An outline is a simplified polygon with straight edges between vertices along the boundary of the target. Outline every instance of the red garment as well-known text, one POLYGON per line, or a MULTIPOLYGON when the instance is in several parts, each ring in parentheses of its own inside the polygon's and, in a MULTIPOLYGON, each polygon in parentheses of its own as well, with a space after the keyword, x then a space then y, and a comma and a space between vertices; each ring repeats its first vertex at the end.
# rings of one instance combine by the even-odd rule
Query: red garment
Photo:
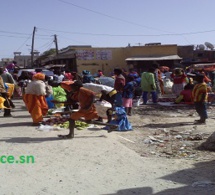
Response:
POLYGON ((185 82, 187 80, 185 80, 187 76, 185 74, 179 75, 171 74, 171 78, 173 79, 173 83, 176 84, 181 84, 185 82))
POLYGON ((207 83, 211 82, 211 78, 210 80, 205 74, 204 78, 204 82, 207 83))
POLYGON ((192 90, 185 90, 181 91, 180 95, 183 95, 183 98, 184 102, 192 102, 192 90))
POLYGON ((71 81, 73 80, 74 76, 70 73, 65 73, 64 75, 64 79, 68 81, 68 80, 71 81))
POLYGON ((211 82, 211 79, 207 77, 206 73, 203 71, 199 71, 199 73, 204 75, 204 82, 207 83, 211 82))
POLYGON ((98 77, 99 77, 103 76, 103 72, 99 71, 101 72, 98 72, 98 77))

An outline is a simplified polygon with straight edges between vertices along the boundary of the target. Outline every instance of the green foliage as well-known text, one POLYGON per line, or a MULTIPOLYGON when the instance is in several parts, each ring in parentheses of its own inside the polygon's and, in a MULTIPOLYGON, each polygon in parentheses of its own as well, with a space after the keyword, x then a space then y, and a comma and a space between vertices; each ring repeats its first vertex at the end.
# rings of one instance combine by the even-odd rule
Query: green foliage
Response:
POLYGON ((42 60, 48 57, 49 56, 54 55, 52 54, 56 54, 56 49, 52 48, 52 49, 46 51, 42 54, 40 56, 38 59, 38 60, 42 60))
MULTIPOLYGON (((75 128, 78 130, 82 130, 90 126, 86 123, 81 121, 75 121, 75 128)), ((67 121, 59 125, 61 128, 68 129, 69 127, 69 121, 67 121)))

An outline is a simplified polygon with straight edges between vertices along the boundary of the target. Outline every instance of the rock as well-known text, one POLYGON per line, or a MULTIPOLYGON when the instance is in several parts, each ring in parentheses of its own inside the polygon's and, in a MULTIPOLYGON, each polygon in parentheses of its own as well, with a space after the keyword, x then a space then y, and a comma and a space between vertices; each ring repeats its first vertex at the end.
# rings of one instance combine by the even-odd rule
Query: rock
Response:
POLYGON ((215 151, 215 131, 207 140, 198 147, 198 149, 208 150, 211 151, 215 151))
POLYGON ((151 144, 152 142, 152 140, 150 139, 146 139, 142 142, 144 142, 144 144, 151 144))
POLYGON ((183 137, 181 135, 177 135, 173 138, 178 139, 183 139, 183 137))

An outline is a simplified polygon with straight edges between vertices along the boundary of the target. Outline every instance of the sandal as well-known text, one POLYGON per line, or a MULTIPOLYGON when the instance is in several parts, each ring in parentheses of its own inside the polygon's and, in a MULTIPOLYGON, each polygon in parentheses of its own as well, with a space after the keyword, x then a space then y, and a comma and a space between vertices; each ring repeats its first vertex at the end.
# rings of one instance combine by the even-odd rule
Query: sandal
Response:
POLYGON ((199 120, 195 120, 194 123, 197 124, 205 124, 206 122, 207 121, 199 120))
POLYGON ((73 137, 69 135, 58 135, 59 138, 64 139, 72 139, 73 137))

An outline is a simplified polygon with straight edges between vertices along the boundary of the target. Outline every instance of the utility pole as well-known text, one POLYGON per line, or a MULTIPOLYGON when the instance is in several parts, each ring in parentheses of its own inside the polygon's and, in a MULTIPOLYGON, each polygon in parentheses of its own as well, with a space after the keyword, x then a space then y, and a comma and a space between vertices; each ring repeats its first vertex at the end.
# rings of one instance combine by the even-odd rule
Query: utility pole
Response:
POLYGON ((54 41, 56 50, 56 55, 58 55, 58 48, 57 35, 55 33, 54 37, 54 41))
POLYGON ((31 67, 33 67, 34 61, 34 41, 35 35, 36 27, 34 27, 33 32, 32 39, 31 52, 31 67))

